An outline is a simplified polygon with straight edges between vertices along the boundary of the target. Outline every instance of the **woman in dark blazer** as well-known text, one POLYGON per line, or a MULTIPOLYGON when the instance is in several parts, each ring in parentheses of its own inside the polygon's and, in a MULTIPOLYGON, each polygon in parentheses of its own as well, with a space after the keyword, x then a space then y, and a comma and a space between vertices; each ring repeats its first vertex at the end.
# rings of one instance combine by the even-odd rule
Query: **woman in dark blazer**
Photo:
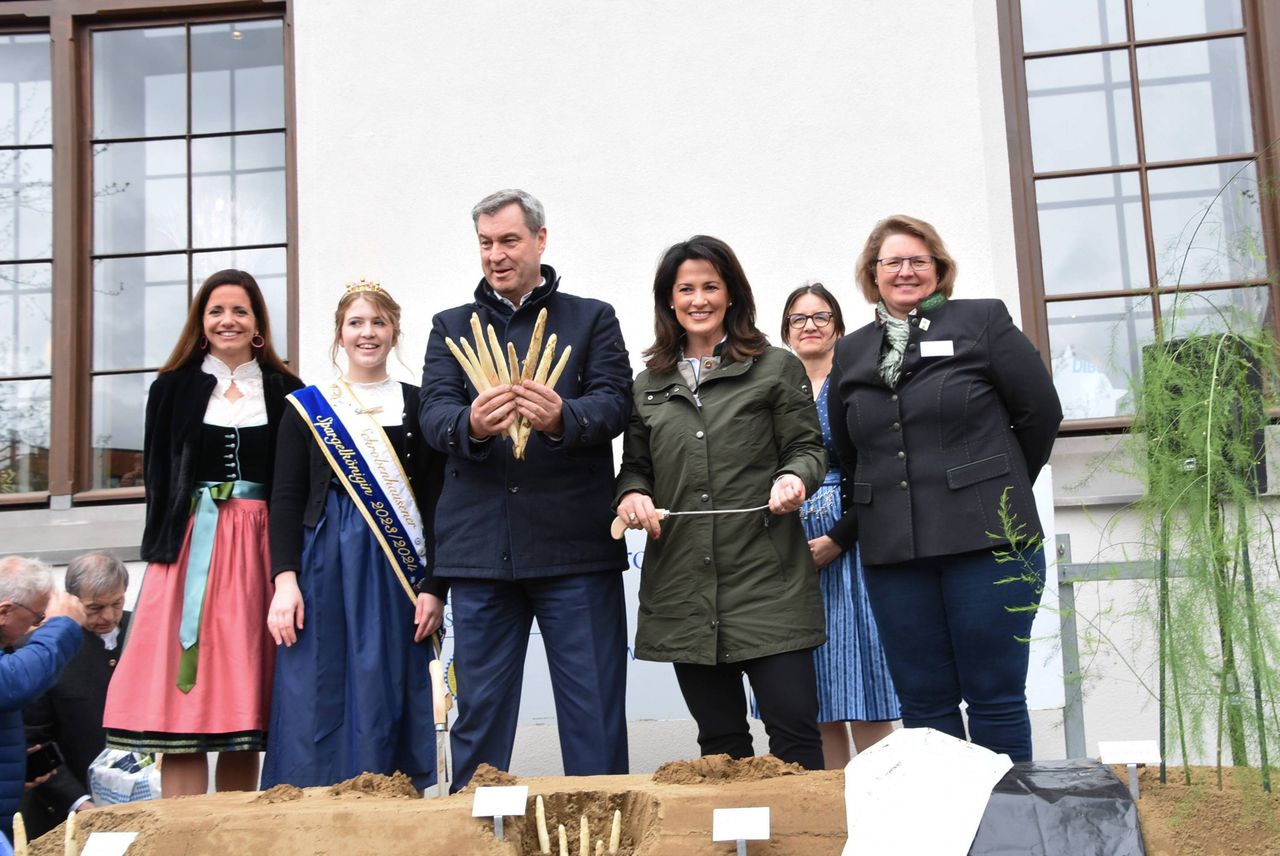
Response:
POLYGON ((932 727, 962 739, 966 737, 959 702, 966 701, 969 735, 974 742, 1023 762, 1031 759, 1031 734, 1025 696, 1029 633, 1044 573, 1043 536, 1031 487, 1048 458, 1063 414, 1052 381, 1035 348, 1015 326, 1001 300, 951 300, 957 268, 932 225, 900 214, 877 223, 859 258, 856 275, 865 298, 876 306, 876 320, 843 338, 837 346, 830 382, 829 416, 843 470, 846 514, 829 535, 846 549, 859 545, 871 604, 901 703, 905 727, 932 727))

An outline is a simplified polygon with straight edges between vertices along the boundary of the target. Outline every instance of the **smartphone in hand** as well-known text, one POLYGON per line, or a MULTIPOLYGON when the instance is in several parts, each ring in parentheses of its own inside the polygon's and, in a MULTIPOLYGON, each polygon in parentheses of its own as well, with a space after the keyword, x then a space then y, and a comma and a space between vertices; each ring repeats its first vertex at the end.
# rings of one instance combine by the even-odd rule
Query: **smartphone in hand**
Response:
POLYGON ((56 741, 51 741, 44 744, 39 749, 27 755, 26 781, 30 782, 56 769, 64 763, 65 759, 56 741))

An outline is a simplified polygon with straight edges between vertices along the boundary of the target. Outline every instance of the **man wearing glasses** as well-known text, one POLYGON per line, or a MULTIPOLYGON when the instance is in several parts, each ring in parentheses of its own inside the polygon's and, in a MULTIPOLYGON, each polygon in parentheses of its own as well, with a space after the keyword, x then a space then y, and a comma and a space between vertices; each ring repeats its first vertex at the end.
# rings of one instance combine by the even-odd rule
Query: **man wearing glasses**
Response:
POLYGON ((22 713, 24 707, 48 689, 81 645, 85 612, 77 597, 54 591, 50 570, 40 561, 18 556, 0 557, 0 646, 5 650, 0 656, 0 832, 12 842, 12 817, 19 807, 27 779, 27 750, 22 713), (14 652, 11 647, 35 625, 40 625, 23 648, 14 652))

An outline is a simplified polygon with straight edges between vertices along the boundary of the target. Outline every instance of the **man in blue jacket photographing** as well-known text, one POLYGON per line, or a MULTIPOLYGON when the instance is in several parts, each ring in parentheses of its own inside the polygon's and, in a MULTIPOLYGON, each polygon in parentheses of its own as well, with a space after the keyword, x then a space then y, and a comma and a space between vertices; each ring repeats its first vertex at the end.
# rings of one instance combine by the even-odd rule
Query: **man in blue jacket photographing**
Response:
POLYGON ((0 557, 0 645, 4 650, 0 655, 0 831, 11 842, 13 816, 19 805, 28 777, 28 756, 22 714, 24 707, 47 690, 81 645, 86 616, 78 598, 54 590, 50 569, 38 560, 17 556, 0 557), (33 627, 38 627, 24 647, 14 652, 11 647, 33 627))

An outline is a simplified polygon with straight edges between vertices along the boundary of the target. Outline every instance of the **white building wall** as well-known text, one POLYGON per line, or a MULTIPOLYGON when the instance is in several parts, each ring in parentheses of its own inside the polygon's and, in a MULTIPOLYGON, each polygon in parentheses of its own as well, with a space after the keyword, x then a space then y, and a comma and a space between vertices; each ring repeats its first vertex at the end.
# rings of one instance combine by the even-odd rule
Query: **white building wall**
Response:
POLYGON ((301 366, 308 377, 325 370, 333 304, 344 281, 363 276, 380 280, 406 304, 404 360, 416 374, 432 313, 468 299, 480 275, 469 209, 490 190, 519 185, 540 197, 548 210, 549 243, 545 259, 564 276, 564 288, 613 301, 634 357, 652 339, 650 285, 655 264, 664 247, 700 231, 722 237, 738 251, 756 290, 762 328, 772 332, 786 292, 806 279, 820 279, 835 288, 856 323, 870 319, 870 310, 853 288, 852 263, 874 221, 892 212, 914 213, 936 224, 960 265, 959 295, 1003 297, 1017 318, 1017 292, 995 12, 991 3, 907 3, 879 0, 842 4, 778 4, 751 0, 499 3, 489 7, 397 0, 363 3, 302 0, 295 9, 301 366))

